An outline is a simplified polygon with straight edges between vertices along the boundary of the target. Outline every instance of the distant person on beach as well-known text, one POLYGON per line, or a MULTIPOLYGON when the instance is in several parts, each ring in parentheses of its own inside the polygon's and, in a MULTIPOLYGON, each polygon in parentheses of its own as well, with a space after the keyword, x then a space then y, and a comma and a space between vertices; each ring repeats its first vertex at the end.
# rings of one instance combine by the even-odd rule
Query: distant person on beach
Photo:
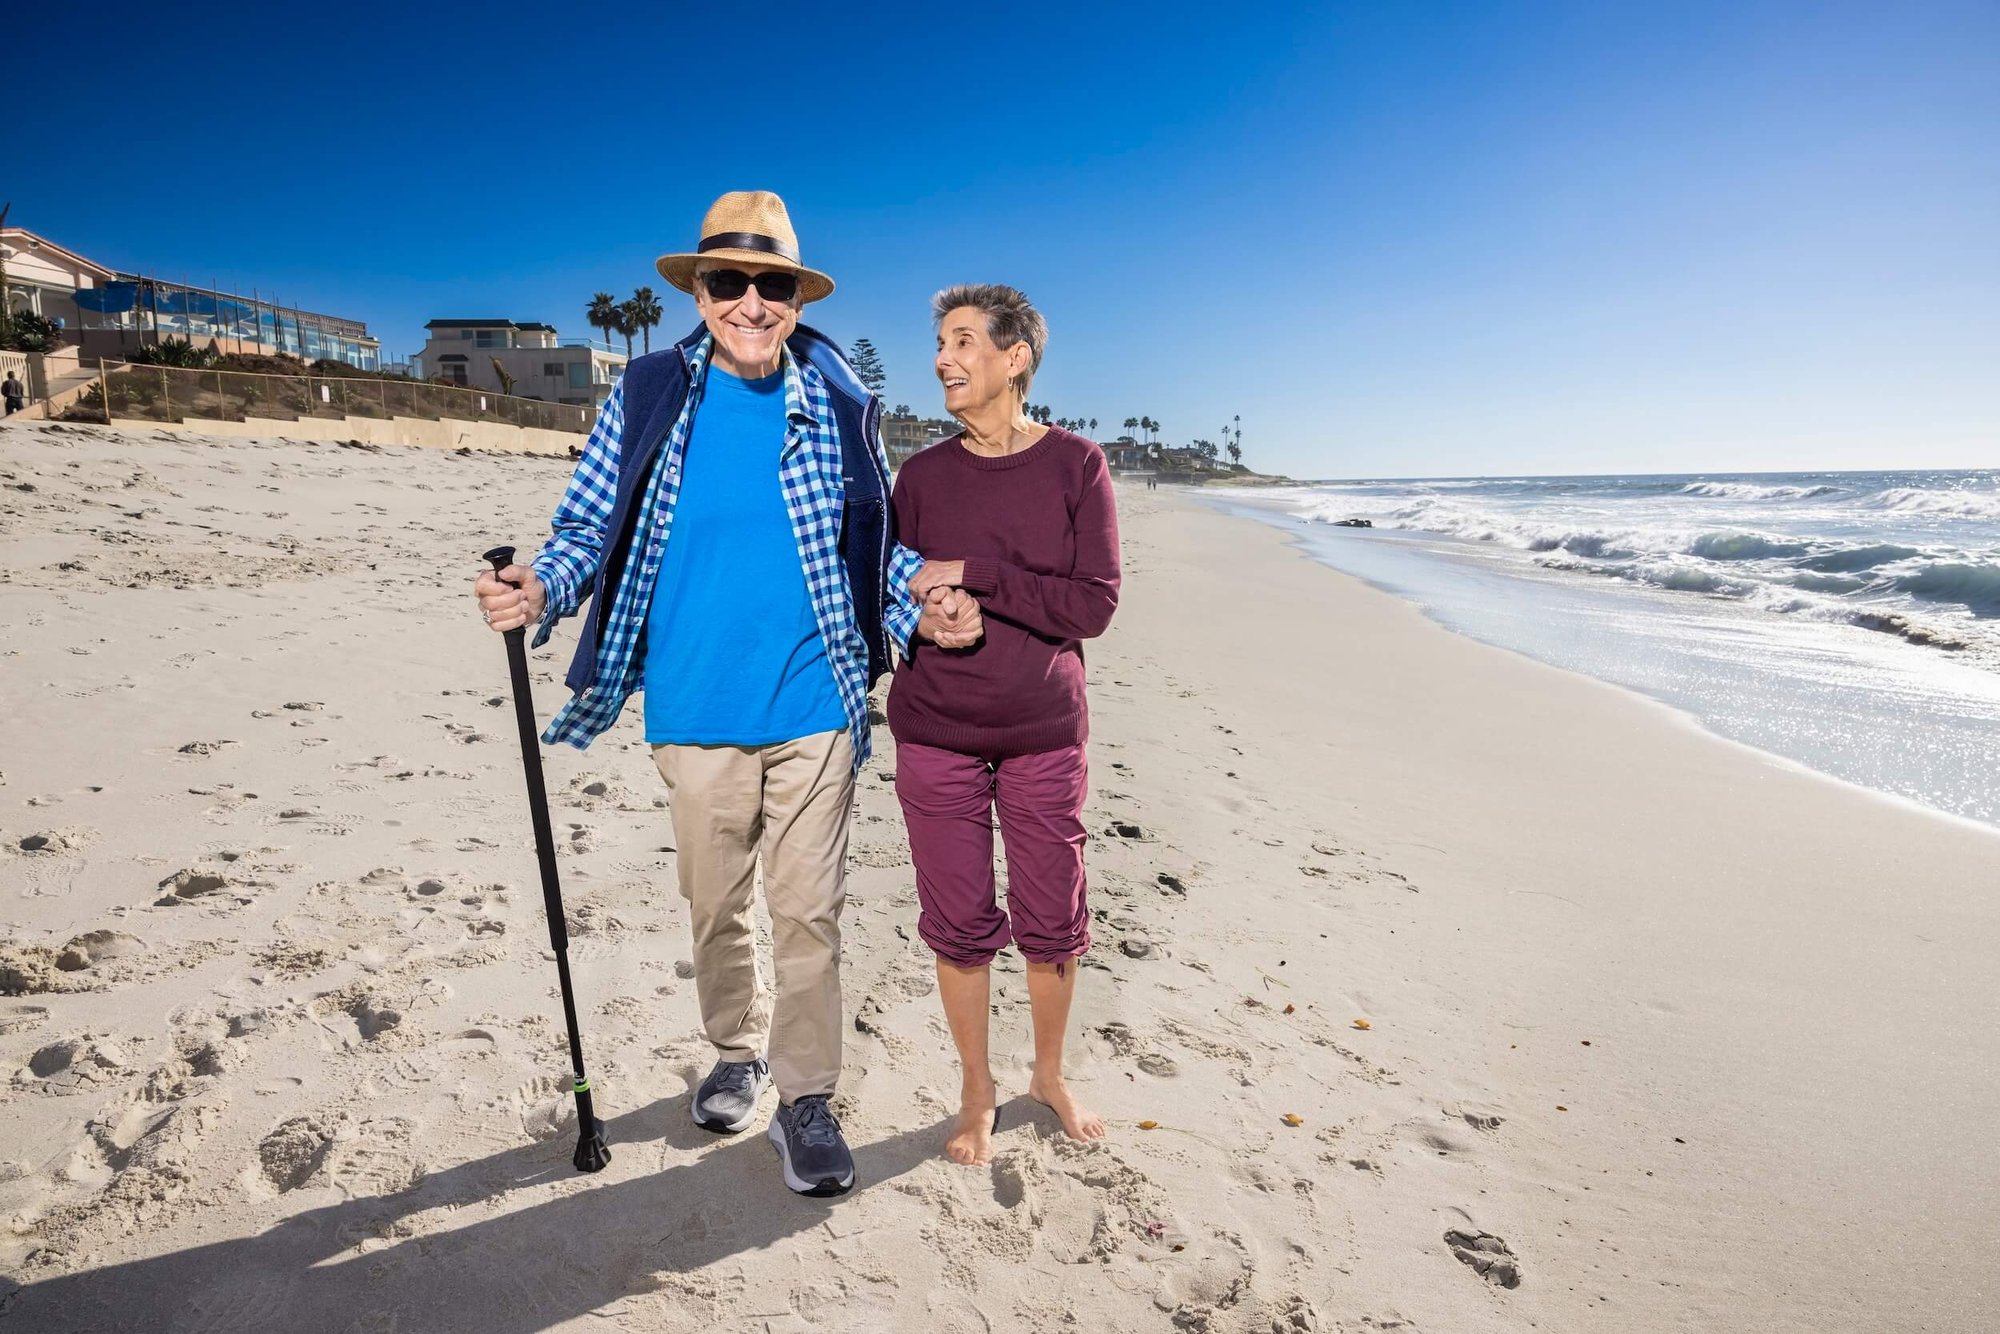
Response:
POLYGON ((553 537, 531 564, 481 574, 474 589, 494 631, 539 622, 533 644, 592 599, 567 681, 573 692, 542 738, 583 748, 613 725, 631 693, 643 690, 645 737, 670 793, 679 889, 690 905, 697 998, 717 1060, 692 1097, 692 1119, 709 1130, 735 1134, 750 1125, 766 1085, 775 1081, 781 1101, 768 1130, 790 1190, 836 1196, 854 1185, 854 1161, 829 1104, 843 1065, 839 921, 855 774, 871 749, 866 691, 915 633, 941 644, 973 644, 981 631, 976 601, 940 587, 920 609, 909 589, 921 560, 889 540, 884 500, 889 474, 876 423, 881 409, 833 343, 798 323, 803 305, 831 294, 833 280, 804 266, 784 202, 766 191, 724 194, 707 212, 695 251, 661 256, 656 267, 670 284, 693 295, 703 323, 674 347, 635 359, 603 407, 553 521, 553 537), (760 859, 773 936, 775 1000, 759 980, 752 907, 760 859))
POLYGON ((25 388, 20 381, 10 369, 3 381, 0 381, 0 398, 4 398, 5 415, 11 416, 25 407, 25 388))
POLYGON ((962 1106, 945 1148, 952 1160, 973 1165, 989 1160, 999 1098, 987 1051, 991 961, 1011 941, 1025 958, 1036 1054, 1028 1095, 1053 1109, 1071 1138, 1101 1138, 1104 1122, 1074 1098, 1062 1075, 1065 1039, 1080 957, 1090 945, 1084 862, 1087 716, 1082 642, 1105 632, 1118 602, 1120 551, 1111 477, 1102 450, 1086 438, 1028 419, 1023 404, 1047 343, 1046 321, 1021 292, 1003 285, 951 287, 933 299, 938 348, 934 368, 961 433, 908 459, 893 493, 899 538, 927 558, 911 584, 919 600, 951 587, 978 599, 984 635, 973 648, 917 644, 896 669, 886 709, 897 747, 895 787, 904 813, 920 899, 919 934, 935 953, 940 996, 962 1066, 962 1106), (996 811, 1008 866, 1006 908, 996 903, 993 826, 996 811))

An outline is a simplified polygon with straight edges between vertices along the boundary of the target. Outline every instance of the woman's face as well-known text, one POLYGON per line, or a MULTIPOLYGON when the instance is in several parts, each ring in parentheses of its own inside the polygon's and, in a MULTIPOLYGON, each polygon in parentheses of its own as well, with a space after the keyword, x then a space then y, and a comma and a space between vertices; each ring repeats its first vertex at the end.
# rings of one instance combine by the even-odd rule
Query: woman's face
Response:
POLYGON ((989 335, 986 314, 975 307, 962 307, 948 313, 940 323, 934 369, 944 389, 946 411, 955 415, 1013 397, 1012 379, 1024 369, 1031 354, 1024 342, 1004 351, 996 347, 989 335))

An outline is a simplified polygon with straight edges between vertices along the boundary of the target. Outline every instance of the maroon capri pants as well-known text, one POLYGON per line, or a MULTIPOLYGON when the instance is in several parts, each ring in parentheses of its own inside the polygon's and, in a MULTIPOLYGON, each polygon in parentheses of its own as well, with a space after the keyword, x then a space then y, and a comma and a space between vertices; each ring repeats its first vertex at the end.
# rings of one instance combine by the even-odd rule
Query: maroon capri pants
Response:
POLYGON ((908 743, 897 746, 895 787, 903 811, 918 884, 920 937, 941 958, 959 967, 983 967, 1011 940, 1031 962, 1063 964, 1089 947, 1082 812, 1087 790, 1085 745, 997 758, 908 743), (1006 912, 998 906, 993 839, 996 809, 1009 872, 1006 912))

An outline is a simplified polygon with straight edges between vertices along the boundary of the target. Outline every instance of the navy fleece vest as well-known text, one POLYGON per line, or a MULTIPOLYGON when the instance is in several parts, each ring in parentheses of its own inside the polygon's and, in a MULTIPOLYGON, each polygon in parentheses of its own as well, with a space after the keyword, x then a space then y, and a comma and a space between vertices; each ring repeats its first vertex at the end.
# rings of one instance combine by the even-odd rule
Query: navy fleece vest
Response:
MULTIPOLYGON (((882 609, 894 524, 887 505, 888 477, 873 448, 880 410, 879 401, 862 385, 836 344, 801 324, 786 344, 794 357, 819 371, 829 389, 842 456, 843 514, 840 547, 856 621, 868 649, 867 680, 871 686, 890 666, 882 609)), ((626 569, 639 497, 662 445, 685 407, 688 390, 688 354, 707 332, 699 326, 676 346, 632 360, 623 378, 624 433, 621 441, 616 495, 602 561, 587 595, 590 605, 565 682, 574 693, 587 689, 595 679, 604 610, 626 569)))

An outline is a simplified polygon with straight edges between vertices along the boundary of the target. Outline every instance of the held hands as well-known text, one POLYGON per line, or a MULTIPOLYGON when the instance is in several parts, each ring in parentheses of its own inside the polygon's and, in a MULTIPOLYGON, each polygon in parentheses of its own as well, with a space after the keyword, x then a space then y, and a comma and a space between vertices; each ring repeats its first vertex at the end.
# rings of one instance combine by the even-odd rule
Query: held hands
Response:
POLYGON ((487 623, 495 632, 506 632, 539 620, 546 606, 546 589, 528 567, 512 564, 500 571, 483 570, 475 580, 474 591, 487 623))
POLYGON ((954 588, 964 584, 964 560, 948 561, 928 560, 911 579, 910 588, 912 597, 920 604, 928 604, 932 591, 941 588, 954 588))
POLYGON ((954 649, 971 647, 983 637, 983 620, 978 600, 962 590, 942 585, 932 585, 923 600, 923 609, 917 628, 917 636, 930 640, 940 648, 954 649))
POLYGON ((919 637, 928 639, 942 648, 953 649, 971 647, 983 637, 983 620, 978 600, 958 586, 964 579, 964 561, 927 561, 911 579, 911 594, 923 608, 917 631, 919 637))

